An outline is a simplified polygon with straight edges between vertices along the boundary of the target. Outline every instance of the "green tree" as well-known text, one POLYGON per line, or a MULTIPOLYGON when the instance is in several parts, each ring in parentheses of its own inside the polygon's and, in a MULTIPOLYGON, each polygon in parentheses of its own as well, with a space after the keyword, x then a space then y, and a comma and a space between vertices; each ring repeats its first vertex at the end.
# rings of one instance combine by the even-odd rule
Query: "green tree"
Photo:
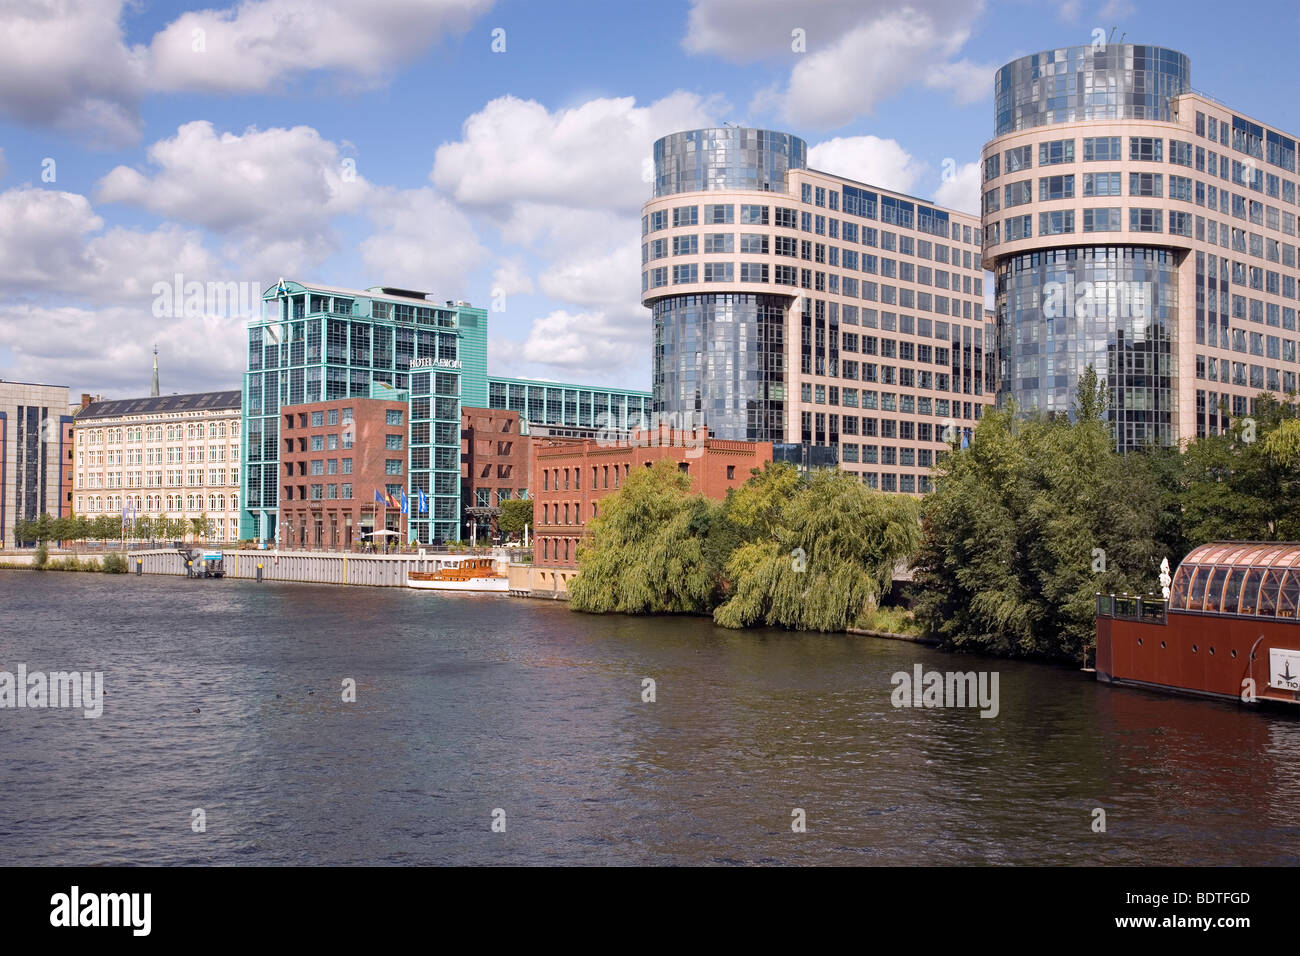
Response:
POLYGON ((532 499, 509 499, 501 503, 501 513, 497 519, 497 527, 502 534, 509 535, 522 535, 525 525, 534 526, 534 503, 532 499))
POLYGON ((1078 660, 1095 636, 1095 592, 1145 592, 1154 586, 1160 557, 1155 539, 1161 494, 1143 454, 1115 454, 1095 376, 1082 377, 1073 421, 1017 418, 1007 411, 986 414, 968 448, 947 454, 937 470, 936 489, 923 503, 923 541, 915 565, 916 615, 928 632, 953 646, 1001 654, 1078 660))
POLYGON ((895 565, 911 556, 919 541, 918 506, 914 499, 870 490, 851 474, 832 469, 817 469, 803 481, 791 466, 768 467, 734 494, 726 512, 749 539, 737 548, 725 566, 732 593, 714 612, 715 623, 728 627, 764 625, 803 630, 841 631, 853 625, 890 585, 895 565))
POLYGON ((1252 416, 1235 418, 1226 433, 1201 437, 1189 445, 1183 458, 1184 480, 1183 521, 1187 543, 1193 547, 1213 540, 1292 540, 1300 535, 1300 471, 1300 427, 1296 406, 1262 393, 1254 399, 1252 416))
POLYGON ((600 514, 588 524, 589 536, 578 550, 579 575, 569 584, 570 608, 593 613, 704 613, 712 609, 720 569, 707 561, 705 543, 710 528, 720 515, 722 504, 690 492, 690 479, 673 461, 665 459, 631 474, 620 491, 602 500, 600 514))

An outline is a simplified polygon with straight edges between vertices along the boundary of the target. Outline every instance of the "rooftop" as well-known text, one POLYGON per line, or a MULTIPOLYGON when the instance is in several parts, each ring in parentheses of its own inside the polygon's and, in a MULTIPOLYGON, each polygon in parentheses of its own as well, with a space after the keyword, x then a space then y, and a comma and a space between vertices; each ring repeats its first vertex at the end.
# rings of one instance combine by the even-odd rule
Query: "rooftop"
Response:
POLYGON ((240 409, 242 405, 242 392, 237 390, 232 390, 105 401, 92 403, 76 414, 78 420, 161 413, 232 409, 240 409))

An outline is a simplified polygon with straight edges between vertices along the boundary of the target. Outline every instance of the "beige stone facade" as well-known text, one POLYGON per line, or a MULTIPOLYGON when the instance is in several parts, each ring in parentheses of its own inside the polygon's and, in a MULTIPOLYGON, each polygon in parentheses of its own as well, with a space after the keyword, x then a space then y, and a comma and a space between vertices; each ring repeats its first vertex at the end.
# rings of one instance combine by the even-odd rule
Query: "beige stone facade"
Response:
POLYGON ((106 514, 121 516, 124 509, 138 517, 191 519, 206 517, 209 523, 208 541, 229 541, 238 539, 241 395, 238 390, 97 402, 86 405, 75 418, 73 512, 91 518, 106 514))

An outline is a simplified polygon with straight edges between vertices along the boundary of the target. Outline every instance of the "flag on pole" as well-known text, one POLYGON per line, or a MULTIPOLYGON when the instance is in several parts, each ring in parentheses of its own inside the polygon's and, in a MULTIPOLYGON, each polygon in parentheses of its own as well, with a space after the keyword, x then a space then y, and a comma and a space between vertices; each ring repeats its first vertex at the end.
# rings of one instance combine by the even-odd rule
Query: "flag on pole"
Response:
POLYGON ((427 513, 428 509, 428 498, 426 492, 422 489, 418 489, 418 512, 422 514, 427 513))
POLYGON ((402 514, 409 514, 409 500, 404 487, 400 491, 400 510, 402 514))
POLYGON ((378 503, 387 505, 386 499, 377 488, 374 492, 374 500, 378 503))

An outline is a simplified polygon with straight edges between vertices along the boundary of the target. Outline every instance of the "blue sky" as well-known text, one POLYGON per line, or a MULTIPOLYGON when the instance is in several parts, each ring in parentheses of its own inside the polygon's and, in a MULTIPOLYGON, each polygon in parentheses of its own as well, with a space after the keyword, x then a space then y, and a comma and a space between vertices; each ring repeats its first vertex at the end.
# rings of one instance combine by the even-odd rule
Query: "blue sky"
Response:
POLYGON ((975 159, 992 130, 992 71, 1025 52, 1092 41, 1094 29, 1179 49, 1191 57, 1193 86, 1269 123, 1300 132, 1295 72, 1300 22, 1294 2, 1256 3, 1235 19, 1219 4, 1004 0, 919 0, 906 6, 872 0, 686 0, 660 3, 497 0, 248 0, 227 7, 117 0, 17 0, 0 14, 0 376, 122 397, 147 391, 151 349, 158 342, 166 392, 238 386, 245 316, 205 307, 158 315, 156 282, 241 283, 250 290, 282 276, 345 286, 402 285, 490 307, 490 372, 649 387, 649 315, 639 304, 639 206, 648 195, 642 172, 654 138, 677 129, 726 122, 788 130, 807 139, 815 166, 973 211, 979 188, 975 159), (793 30, 804 30, 805 50, 792 50, 793 30), (940 177, 947 159, 956 162, 956 179, 940 177), (496 30, 504 30, 504 53, 492 50, 496 30))

